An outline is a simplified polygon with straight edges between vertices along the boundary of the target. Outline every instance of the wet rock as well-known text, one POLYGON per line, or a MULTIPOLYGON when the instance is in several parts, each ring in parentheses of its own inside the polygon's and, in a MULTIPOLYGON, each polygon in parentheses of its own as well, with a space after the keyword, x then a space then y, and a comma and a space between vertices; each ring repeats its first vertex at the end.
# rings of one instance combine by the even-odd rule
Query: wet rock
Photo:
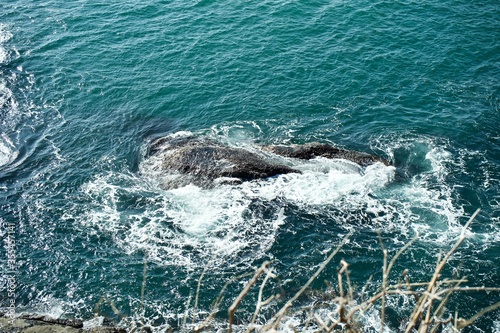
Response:
POLYGON ((378 157, 368 154, 360 152, 342 149, 330 145, 318 143, 309 143, 302 145, 284 145, 264 146, 263 149, 278 155, 293 158, 309 160, 317 157, 321 157, 333 159, 345 159, 364 167, 373 164, 377 162, 381 162, 388 165, 388 162, 378 157))
POLYGON ((303 159, 307 160, 320 157, 349 160, 363 167, 378 162, 387 163, 380 158, 364 153, 340 149, 326 144, 314 143, 302 145, 281 145, 243 148, 233 147, 205 137, 185 136, 181 137, 169 137, 161 138, 153 142, 150 147, 150 154, 154 155, 161 154, 162 158, 162 168, 166 173, 188 176, 181 178, 177 178, 169 182, 165 187, 174 188, 192 183, 202 187, 207 187, 219 184, 238 184, 244 181, 266 178, 289 173, 301 173, 301 171, 293 167, 293 159, 303 159))
POLYGON ((205 187, 213 183, 224 184, 236 184, 246 181, 271 177, 282 174, 293 173, 300 173, 300 171, 283 164, 278 163, 267 158, 262 154, 258 152, 253 152, 245 149, 228 146, 210 139, 198 138, 167 139, 163 138, 158 141, 153 143, 151 150, 154 154, 163 153, 162 168, 168 172, 173 172, 190 176, 190 182, 205 187))
POLYGON ((125 333, 126 329, 109 326, 103 326, 95 327, 90 330, 84 329, 83 321, 68 319, 58 319, 35 314, 22 314, 14 318, 10 318, 0 313, 0 333, 63 333, 82 333, 86 332, 113 333, 125 333))

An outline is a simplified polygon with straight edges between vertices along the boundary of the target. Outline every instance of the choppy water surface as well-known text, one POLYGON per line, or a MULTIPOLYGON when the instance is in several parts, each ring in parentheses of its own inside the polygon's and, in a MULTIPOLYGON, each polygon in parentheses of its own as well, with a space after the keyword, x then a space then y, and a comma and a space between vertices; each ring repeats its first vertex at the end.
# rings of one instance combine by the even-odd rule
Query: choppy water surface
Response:
MULTIPOLYGON (((415 281, 429 278, 439 253, 453 246, 469 216, 479 207, 482 211, 467 232, 468 238, 443 272, 449 277, 467 277, 471 286, 499 286, 500 245, 500 22, 500 6, 494 1, 397 2, 291 1, 200 1, 189 3, 153 0, 146 4, 134 0, 115 2, 14 0, 2 5, 0 16, 0 212, 3 268, 8 267, 7 225, 15 224, 16 262, 16 311, 90 320, 95 306, 105 294, 126 317, 122 322, 148 322, 158 331, 182 325, 187 310, 193 303, 199 277, 205 271, 197 310, 202 318, 227 281, 251 271, 270 259, 283 288, 289 295, 295 293, 347 233, 354 231, 349 241, 313 286, 314 290, 325 289, 324 280, 335 282, 340 259, 351 263, 351 278, 360 287, 373 275, 373 289, 381 280, 382 253, 378 235, 392 254, 419 233, 418 240, 395 266, 394 282, 406 267, 415 281), (194 135, 208 136, 233 146, 251 149, 257 145, 324 142, 389 158, 391 166, 376 164, 362 170, 345 161, 321 159, 292 163, 303 173, 205 189, 190 185, 166 191, 162 186, 161 159, 147 154, 149 141, 162 136, 194 135), (140 306, 144 266, 146 270, 145 307, 140 306)), ((498 293, 468 293, 452 299, 450 305, 467 318, 499 300, 498 293)), ((412 301, 407 299, 389 305, 389 331, 398 332, 400 320, 411 311, 412 301)), ((500 330, 499 310, 480 318, 468 332, 491 332, 500 330)), ((367 331, 376 330, 381 317, 377 308, 362 318, 367 331)), ((228 307, 244 285, 236 282, 228 286, 222 308, 228 307)), ((243 321, 250 319, 255 308, 250 298, 237 315, 243 321)), ((3 274, 1 287, 3 307, 7 307, 8 274, 3 274)), ((101 312, 120 322, 109 305, 103 304, 101 312)), ((291 314, 287 321, 299 326, 305 318, 291 314)), ((296 306, 306 306, 318 299, 307 295, 296 306)))

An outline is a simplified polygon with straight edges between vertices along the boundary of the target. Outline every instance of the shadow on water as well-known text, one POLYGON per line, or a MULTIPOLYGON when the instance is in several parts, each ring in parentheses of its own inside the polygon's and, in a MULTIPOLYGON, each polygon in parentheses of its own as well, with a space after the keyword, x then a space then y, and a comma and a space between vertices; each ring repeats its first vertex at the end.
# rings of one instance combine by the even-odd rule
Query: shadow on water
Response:
POLYGON ((124 126, 123 130, 129 138, 133 138, 136 140, 132 140, 135 145, 132 149, 131 157, 131 172, 137 172, 141 161, 146 154, 147 156, 147 151, 150 142, 154 140, 165 136, 179 130, 179 124, 174 120, 161 117, 136 118, 135 121, 126 123, 124 126))

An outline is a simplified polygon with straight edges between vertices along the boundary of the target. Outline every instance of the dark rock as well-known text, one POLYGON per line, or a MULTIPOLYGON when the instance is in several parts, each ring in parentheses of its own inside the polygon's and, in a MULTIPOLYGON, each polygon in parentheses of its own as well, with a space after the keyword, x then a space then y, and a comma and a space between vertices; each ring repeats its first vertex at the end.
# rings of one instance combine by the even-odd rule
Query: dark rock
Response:
MULTIPOLYGON (((266 158, 261 154, 240 148, 231 147, 210 139, 199 137, 181 138, 162 138, 154 142, 150 148, 150 152, 154 154, 163 153, 163 161, 162 166, 164 170, 191 176, 189 181, 200 186, 206 187, 215 184, 237 184, 243 181, 266 178, 282 174, 295 172, 300 174, 300 171, 280 163, 276 163, 266 158)), ((184 184, 178 182, 169 186, 176 187, 184 184)))
POLYGON ((343 159, 351 161, 363 167, 373 164, 377 162, 381 162, 388 165, 388 162, 382 159, 369 154, 336 148, 330 145, 318 143, 308 143, 310 144, 298 145, 291 145, 287 146, 283 145, 267 146, 263 147, 264 150, 271 152, 275 154, 287 157, 308 160, 318 157, 323 157, 333 159, 343 159))
POLYGON ((284 165, 270 163, 259 156, 243 149, 217 146, 187 146, 176 150, 175 153, 166 156, 163 165, 165 169, 174 170, 187 174, 205 177, 212 179, 222 177, 237 178, 243 180, 250 180, 271 177, 276 175, 289 173, 298 171, 284 165))
POLYGON ((378 162, 388 163, 377 157, 363 153, 340 149, 326 144, 314 143, 302 145, 252 147, 248 149, 233 147, 209 138, 189 136, 190 137, 173 138, 169 137, 161 138, 153 142, 150 147, 150 154, 162 154, 162 168, 168 173, 190 176, 186 179, 177 180, 165 185, 169 188, 176 187, 192 183, 199 186, 206 187, 216 184, 238 184, 244 181, 266 178, 289 173, 301 173, 301 171, 285 164, 292 163, 289 159, 312 159, 318 157, 344 159, 354 162, 363 167, 378 162))
POLYGON ((18 315, 14 318, 7 317, 5 314, 0 313, 0 333, 6 332, 13 333, 83 333, 87 332, 112 333, 126 333, 125 329, 109 325, 96 326, 91 329, 84 329, 83 321, 74 319, 58 319, 36 314, 22 314, 18 315))

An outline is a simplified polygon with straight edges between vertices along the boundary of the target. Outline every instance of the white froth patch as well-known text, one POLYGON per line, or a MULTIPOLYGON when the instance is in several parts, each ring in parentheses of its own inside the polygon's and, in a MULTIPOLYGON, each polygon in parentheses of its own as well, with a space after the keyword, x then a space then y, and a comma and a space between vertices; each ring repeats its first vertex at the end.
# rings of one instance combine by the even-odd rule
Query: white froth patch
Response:
POLYGON ((426 159, 430 161, 432 168, 432 172, 438 180, 443 180, 449 173, 447 166, 451 161, 452 154, 441 147, 433 147, 426 155, 426 159))
POLYGON ((13 98, 13 94, 12 92, 7 86, 7 85, 6 81, 2 78, 0 78, 0 108, 15 109, 17 105, 16 106, 15 99, 13 98))
POLYGON ((318 158, 307 163, 303 162, 297 167, 304 173, 300 174, 292 173, 262 181, 247 182, 241 185, 242 190, 250 196, 255 196, 268 200, 272 200, 279 197, 283 198, 298 205, 336 205, 341 198, 348 196, 354 200, 363 200, 369 193, 373 193, 382 188, 394 178, 394 168, 385 166, 379 163, 370 166, 362 173, 358 172, 360 167, 344 160, 331 160, 324 158, 318 158))
POLYGON ((494 320, 493 325, 493 332, 500 332, 500 319, 496 320, 494 320))
POLYGON ((212 136, 222 139, 231 144, 237 146, 246 146, 250 144, 257 138, 261 137, 263 133, 261 126, 255 121, 245 121, 235 124, 230 124, 216 125, 211 127, 210 131, 212 136))
POLYGON ((8 62, 8 53, 6 49, 4 48, 2 44, 8 41, 12 38, 12 34, 9 30, 8 32, 6 25, 0 23, 0 63, 4 63, 8 62))
POLYGON ((7 26, 4 24, 0 23, 0 43, 4 43, 8 41, 12 38, 12 34, 11 32, 7 30, 7 26))
POLYGON ((364 170, 351 162, 321 158, 310 161, 297 161, 302 174, 288 174, 261 180, 246 182, 239 185, 222 185, 207 189, 189 185, 166 191, 161 188, 162 181, 161 158, 153 156, 140 165, 141 177, 112 173, 97 178, 83 186, 82 190, 91 202, 90 209, 80 221, 85 225, 90 226, 113 237, 114 241, 127 252, 144 251, 153 259, 166 265, 179 265, 193 269, 202 263, 217 260, 222 264, 236 263, 244 257, 249 261, 262 257, 274 243, 277 232, 287 219, 282 206, 270 203, 275 199, 283 199, 307 210, 310 206, 325 206, 332 205, 343 210, 341 199, 349 196, 350 206, 359 207, 368 201, 370 196, 380 190, 394 178, 394 168, 377 163, 364 170), (131 212, 120 207, 123 200, 129 197, 139 197, 141 202, 139 212, 131 212), (262 202, 266 207, 266 216, 252 211, 254 202, 262 202))
POLYGON ((405 161, 415 166, 419 166, 425 170, 412 175, 408 182, 403 183, 397 188, 393 188, 391 192, 390 204, 405 221, 401 219, 403 233, 414 234, 418 232, 421 236, 420 240, 435 242, 442 244, 448 243, 447 239, 452 238, 462 229, 459 220, 464 214, 463 207, 456 205, 453 187, 447 184, 447 178, 453 170, 464 168, 456 161, 457 157, 448 151, 446 142, 436 142, 435 138, 419 137, 401 137, 392 137, 384 138, 389 142, 378 142, 375 148, 383 151, 394 160, 396 153, 406 155, 405 161), (408 233, 407 225, 413 232, 408 233))
MULTIPOLYGON (((152 259, 168 265, 180 265, 189 268, 196 268, 200 260, 207 262, 213 257, 222 258, 236 256, 251 245, 260 246, 262 252, 271 244, 277 229, 284 219, 282 212, 277 212, 275 218, 262 221, 255 219, 246 220, 242 212, 250 206, 251 200, 240 191, 226 187, 206 190, 190 185, 170 191, 164 191, 157 188, 120 187, 112 184, 117 175, 111 174, 106 177, 100 177, 85 185, 82 189, 92 201, 92 208, 80 222, 111 235, 117 244, 127 252, 131 252, 139 250, 147 252, 152 259), (142 197, 141 213, 133 213, 119 209, 120 197, 125 197, 129 194, 142 197)), ((128 181, 144 183, 142 179, 128 179, 128 181)))
POLYGON ((180 131, 168 135, 167 137, 172 138, 185 138, 192 137, 194 134, 192 132, 188 131, 180 131))
MULTIPOLYGON (((193 185, 189 185, 170 190, 164 190, 162 184, 186 177, 180 174, 164 174, 161 154, 150 156, 139 165, 139 176, 113 173, 99 177, 85 185, 82 189, 92 203, 81 223, 113 237, 114 241, 127 252, 144 251, 153 259, 165 265, 181 265, 191 269, 216 257, 220 265, 245 256, 250 260, 261 257, 273 245, 277 232, 286 221, 283 204, 289 203, 307 212, 314 212, 327 219, 344 214, 349 218, 340 218, 338 224, 345 219, 355 221, 361 211, 369 214, 374 229, 382 227, 389 232, 395 232, 395 243, 405 242, 417 233, 421 235, 420 240, 438 245, 448 245, 461 231, 459 220, 463 215, 463 208, 454 206, 452 189, 443 182, 448 174, 451 154, 443 148, 431 145, 423 156, 430 164, 431 170, 415 175, 406 183, 394 183, 396 168, 379 163, 363 168, 356 164, 345 160, 318 158, 309 161, 299 160, 290 160, 291 166, 300 170, 302 174, 288 174, 261 180, 246 182, 239 185, 218 185, 210 189, 203 189, 193 185), (138 198, 140 209, 129 210, 123 207, 123 201, 130 197, 138 198), (254 202, 262 203, 267 211, 254 213, 254 202)), ((177 132, 171 137, 189 137, 194 134, 190 132, 177 132)), ((347 224, 341 227, 353 228, 347 224)))
POLYGON ((89 331, 95 328, 98 328, 102 326, 105 318, 102 316, 98 316, 88 320, 84 321, 83 324, 83 329, 85 330, 89 330, 89 331))
MULTIPOLYGON (((311 318, 306 327, 304 319, 312 314, 308 312, 297 311, 297 313, 285 316, 279 323, 278 330, 280 332, 292 333, 297 332, 304 332, 309 333, 318 332, 320 328, 317 322, 314 318, 311 318)), ((333 302, 326 308, 326 302, 322 302, 322 308, 317 306, 316 301, 314 301, 303 309, 310 309, 314 308, 314 316, 330 326, 333 320, 338 318, 339 308, 337 303, 333 302)), ((361 316, 356 321, 361 324, 364 332, 380 332, 381 326, 381 322, 380 311, 373 307, 363 312, 361 316)), ((399 329, 390 327, 386 324, 383 331, 385 333, 399 332, 399 329)), ((337 325, 345 327, 345 324, 340 323, 337 325)))
POLYGON ((13 143, 11 141, 6 135, 2 133, 0 137, 0 167, 8 164, 15 160, 18 154, 13 143))
POLYGON ((0 63, 6 63, 8 59, 8 55, 6 50, 0 45, 0 63))
POLYGON ((45 293, 40 293, 37 297, 32 300, 29 305, 18 305, 18 313, 33 313, 51 318, 57 319, 63 317, 67 313, 74 313, 74 309, 81 309, 84 305, 84 300, 73 301, 63 300, 52 296, 45 293))
MULTIPOLYGON (((435 240, 437 243, 446 244, 463 230, 459 222, 459 218, 464 215, 463 207, 456 207, 453 201, 453 189, 445 184, 446 176, 450 173, 450 166, 452 163, 452 154, 442 147, 432 147, 429 152, 425 155, 425 159, 429 161, 431 165, 431 171, 415 176, 407 188, 407 198, 410 199, 414 210, 417 208, 434 214, 438 217, 431 220, 435 224, 431 225, 434 232, 438 231, 435 240)), ((425 227, 419 230, 421 234, 425 227)), ((424 233, 423 238, 427 238, 424 233)))

